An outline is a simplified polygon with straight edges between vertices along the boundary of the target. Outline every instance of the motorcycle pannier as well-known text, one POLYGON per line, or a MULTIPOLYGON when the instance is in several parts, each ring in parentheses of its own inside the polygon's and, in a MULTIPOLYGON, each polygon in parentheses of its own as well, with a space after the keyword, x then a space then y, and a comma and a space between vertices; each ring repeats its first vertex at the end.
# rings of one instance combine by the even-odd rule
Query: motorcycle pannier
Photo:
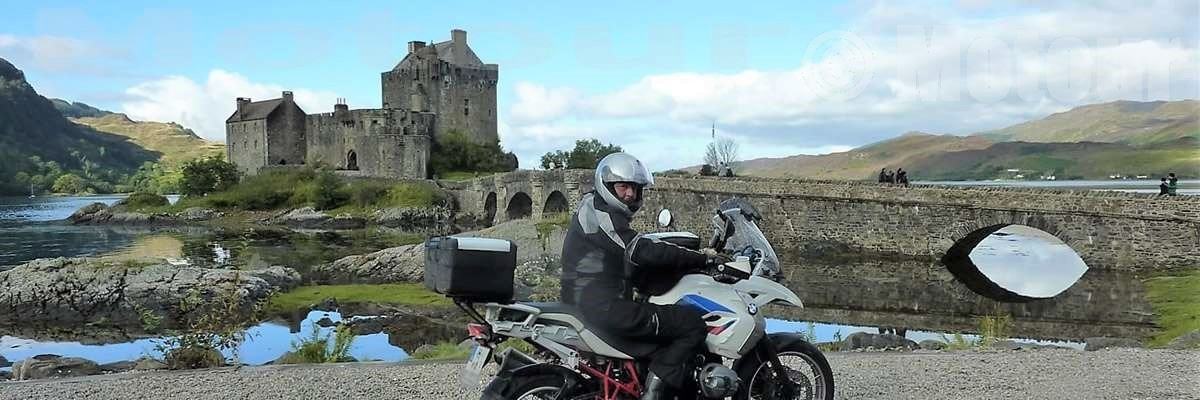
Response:
POLYGON ((513 288, 517 246, 506 240, 447 236, 430 238, 425 245, 425 286, 431 290, 455 299, 476 302, 512 302, 514 294, 513 288))

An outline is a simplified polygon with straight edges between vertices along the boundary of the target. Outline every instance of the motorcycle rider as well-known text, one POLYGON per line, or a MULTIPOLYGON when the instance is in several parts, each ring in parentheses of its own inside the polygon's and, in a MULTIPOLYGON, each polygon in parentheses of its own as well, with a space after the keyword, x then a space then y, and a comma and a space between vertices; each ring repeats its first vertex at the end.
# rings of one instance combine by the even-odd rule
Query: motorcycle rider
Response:
POLYGON ((626 153, 615 153, 602 158, 595 171, 594 190, 583 197, 571 220, 564 243, 561 298, 564 303, 573 304, 586 311, 584 318, 588 323, 615 334, 640 341, 650 341, 665 344, 652 354, 643 399, 659 399, 666 395, 664 385, 684 394, 693 381, 694 359, 707 335, 702 313, 695 308, 677 305, 658 305, 633 300, 635 290, 644 290, 646 280, 681 275, 686 272, 704 267, 707 263, 720 261, 723 256, 710 251, 698 252, 639 234, 629 226, 632 218, 642 205, 644 189, 653 185, 653 178, 638 159, 626 153))

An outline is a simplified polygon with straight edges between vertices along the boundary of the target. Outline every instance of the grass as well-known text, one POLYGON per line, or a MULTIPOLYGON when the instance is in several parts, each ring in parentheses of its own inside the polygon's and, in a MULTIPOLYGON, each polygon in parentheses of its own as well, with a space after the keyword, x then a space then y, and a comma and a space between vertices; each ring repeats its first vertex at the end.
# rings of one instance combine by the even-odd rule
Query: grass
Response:
POLYGON ((1148 299, 1154 309, 1160 326, 1162 330, 1148 341, 1151 347, 1162 347, 1166 345, 1172 340, 1184 334, 1200 329, 1200 270, 1185 275, 1175 276, 1163 276, 1150 278, 1145 281, 1148 299))
POLYGON ((305 308, 329 298, 335 298, 340 304, 359 303, 369 303, 418 306, 448 306, 452 304, 447 298, 428 290, 422 284, 406 283, 392 284, 367 285, 363 284, 302 286, 291 291, 277 294, 270 298, 267 308, 269 312, 288 312, 305 308))
POLYGON ((300 364, 346 362, 354 360, 349 356, 349 350, 354 338, 349 328, 343 325, 337 327, 332 335, 321 335, 318 324, 313 323, 312 328, 312 334, 308 337, 292 343, 292 350, 280 360, 280 364, 300 364))
POLYGON ((953 351, 985 348, 1008 339, 1013 325, 1011 317, 998 308, 990 314, 976 317, 976 322, 979 335, 977 339, 970 339, 959 333, 948 336, 943 333, 942 340, 946 345, 945 349, 953 351))
POLYGON ((460 171, 451 171, 443 173, 437 175, 438 180, 454 181, 464 181, 496 174, 496 172, 482 172, 460 171))
POLYGON ((547 215, 545 216, 535 224, 536 229, 540 238, 544 239, 548 237, 551 232, 558 228, 565 229, 568 227, 570 214, 564 212, 547 215))

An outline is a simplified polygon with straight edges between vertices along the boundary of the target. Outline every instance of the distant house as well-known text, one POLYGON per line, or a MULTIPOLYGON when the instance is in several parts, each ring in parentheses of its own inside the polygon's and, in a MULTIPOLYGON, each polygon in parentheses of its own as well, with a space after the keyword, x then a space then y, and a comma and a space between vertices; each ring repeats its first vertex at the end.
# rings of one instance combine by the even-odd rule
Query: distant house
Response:
POLYGON ((237 165, 240 171, 248 175, 255 175, 261 167, 268 165, 304 164, 306 155, 305 130, 305 113, 294 101, 292 92, 284 91, 281 98, 255 102, 248 98, 237 98, 237 109, 226 121, 227 160, 237 165))

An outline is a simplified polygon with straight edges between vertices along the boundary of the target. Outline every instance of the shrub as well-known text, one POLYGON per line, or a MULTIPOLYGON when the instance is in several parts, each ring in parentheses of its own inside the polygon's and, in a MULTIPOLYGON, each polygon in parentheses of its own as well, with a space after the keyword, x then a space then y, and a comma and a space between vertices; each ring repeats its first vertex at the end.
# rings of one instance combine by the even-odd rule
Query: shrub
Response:
POLYGON ((191 346, 174 348, 166 352, 165 357, 165 362, 169 369, 177 370, 186 369, 213 368, 223 366, 225 362, 224 356, 217 350, 208 346, 195 345, 191 346))
POLYGON ((349 350, 354 338, 353 334, 347 326, 339 325, 332 335, 321 335, 318 324, 313 323, 312 328, 312 334, 308 337, 292 343, 292 350, 279 363, 288 364, 321 363, 350 362, 354 360, 349 355, 349 350))
POLYGON ((510 171, 518 168, 516 156, 510 152, 504 152, 499 143, 481 144, 475 142, 459 131, 451 131, 434 141, 431 151, 430 160, 430 169, 435 175, 453 171, 478 171, 499 172, 510 171))
POLYGON ((212 157, 187 161, 182 168, 182 175, 179 182, 180 191, 185 195, 194 196, 200 196, 215 192, 227 190, 237 184, 239 178, 239 174, 234 164, 226 162, 219 157, 212 157))
POLYGON ((335 208, 341 204, 344 200, 342 195, 338 192, 340 185, 338 178, 328 171, 320 171, 316 176, 311 185, 311 195, 310 199, 314 207, 319 210, 326 210, 335 208))
POLYGON ((159 207, 168 205, 169 203, 167 198, 153 193, 141 192, 135 192, 123 200, 122 204, 130 208, 135 209, 150 207, 159 207))
POLYGON ((541 159, 541 165, 543 169, 551 169, 551 166, 561 169, 564 165, 568 168, 577 169, 594 169, 602 158, 610 154, 623 151, 620 146, 609 144, 604 144, 596 139, 582 139, 576 141, 573 149, 570 152, 561 150, 544 154, 541 159))

